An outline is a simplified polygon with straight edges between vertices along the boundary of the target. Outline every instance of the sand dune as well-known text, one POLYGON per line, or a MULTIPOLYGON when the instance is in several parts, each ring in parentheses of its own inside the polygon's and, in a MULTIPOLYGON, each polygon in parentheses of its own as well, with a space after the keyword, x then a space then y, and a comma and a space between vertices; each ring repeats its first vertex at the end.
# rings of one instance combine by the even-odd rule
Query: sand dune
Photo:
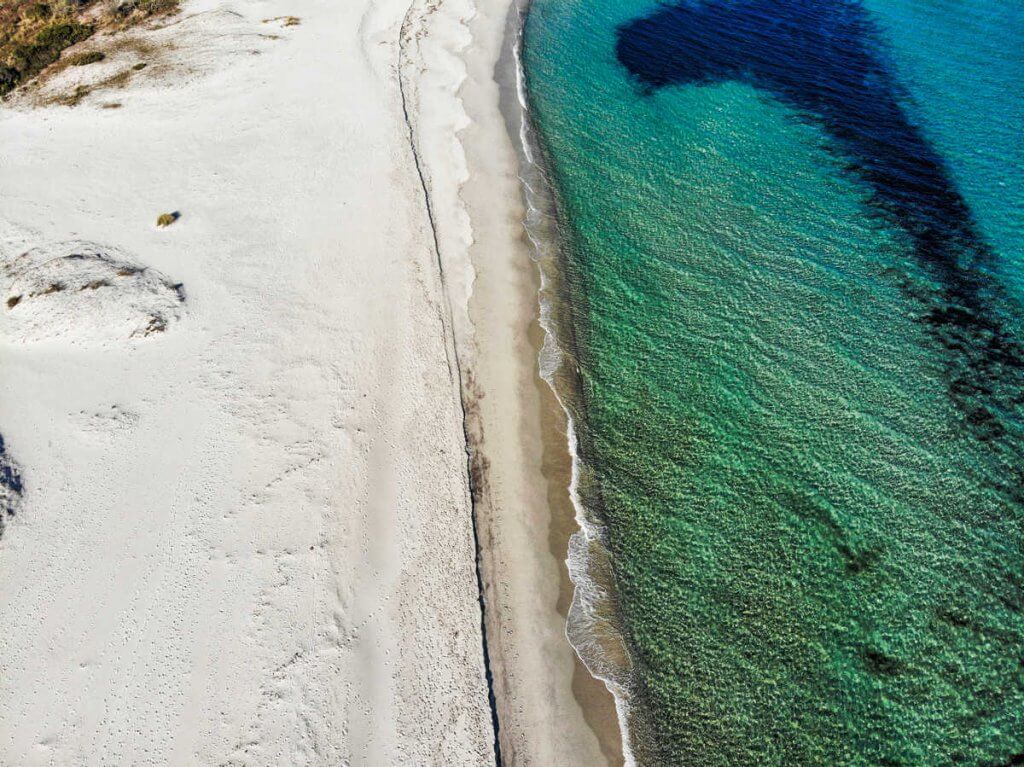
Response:
POLYGON ((3 263, 3 270, 8 282, 2 331, 6 340, 16 344, 57 338, 75 344, 90 344, 146 337, 166 330, 181 318, 185 302, 184 286, 143 265, 137 260, 112 248, 88 242, 66 242, 34 248, 3 263))

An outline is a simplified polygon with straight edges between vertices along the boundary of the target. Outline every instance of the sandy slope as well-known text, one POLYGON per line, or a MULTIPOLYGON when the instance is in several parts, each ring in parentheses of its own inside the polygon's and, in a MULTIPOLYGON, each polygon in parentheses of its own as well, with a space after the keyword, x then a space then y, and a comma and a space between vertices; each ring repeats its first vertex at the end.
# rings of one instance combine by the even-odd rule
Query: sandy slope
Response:
MULTIPOLYGON (((0 249, 5 269, 33 247, 66 257, 92 247, 119 265, 50 264, 69 287, 49 293, 51 272, 8 273, 1 288, 42 294, 9 311, 0 329, 0 431, 24 481, 24 498, 0 539, 0 764, 166 764, 493 764, 490 714, 486 698, 460 406, 441 286, 419 180, 413 170, 396 80, 397 38, 407 5, 394 0, 231 2, 196 0, 176 23, 100 66, 120 66, 141 55, 152 61, 124 90, 97 90, 76 107, 0 109, 0 249), (153 277, 134 285, 85 287, 127 263, 153 277), (135 332, 155 307, 172 319, 154 333, 135 332), (153 227, 156 214, 175 209, 182 219, 164 231, 153 227), (260 21, 288 13, 302 18, 298 27, 260 21), (161 286, 182 285, 181 306, 161 286)), ((59 91, 92 74, 71 70, 44 87, 59 91)))

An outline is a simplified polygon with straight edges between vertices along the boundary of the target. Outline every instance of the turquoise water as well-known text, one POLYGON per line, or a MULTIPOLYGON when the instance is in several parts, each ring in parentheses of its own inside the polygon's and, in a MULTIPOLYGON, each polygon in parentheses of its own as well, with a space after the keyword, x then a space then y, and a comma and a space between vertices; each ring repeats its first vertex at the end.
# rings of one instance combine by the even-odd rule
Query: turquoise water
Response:
MULTIPOLYGON (((534 0, 525 29, 524 63, 530 106, 556 196, 562 239, 563 344, 570 338, 581 381, 567 396, 577 417, 582 501, 604 523, 625 638, 634 664, 630 687, 632 745, 640 763, 652 765, 1024 765, 1024 394, 1020 345, 1024 338, 1024 5, 984 0, 884 0, 781 4, 783 20, 771 14, 772 3, 691 3, 670 23, 687 38, 652 53, 659 41, 643 30, 629 55, 620 46, 634 24, 666 7, 648 0, 534 0), (869 44, 829 37, 883 67, 841 90, 886 85, 901 110, 887 141, 925 156, 929 184, 894 183, 888 169, 904 157, 852 136, 847 124, 865 112, 837 106, 795 76, 782 54, 811 55, 834 14, 868 28, 869 44), (729 17, 711 46, 700 37, 710 8, 739 14, 756 5, 749 28, 729 17), (800 7, 823 10, 809 38, 800 7), (662 56, 689 57, 666 74, 662 56), (751 49, 769 43, 778 47, 759 60, 751 49)), ((811 80, 829 68, 815 61, 811 80)))

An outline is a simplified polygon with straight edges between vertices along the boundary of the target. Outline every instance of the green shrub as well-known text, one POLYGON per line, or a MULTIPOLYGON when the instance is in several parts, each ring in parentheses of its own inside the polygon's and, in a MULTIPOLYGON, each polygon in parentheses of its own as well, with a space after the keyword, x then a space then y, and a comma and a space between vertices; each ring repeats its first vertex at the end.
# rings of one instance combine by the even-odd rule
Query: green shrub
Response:
POLYGON ((0 65, 0 95, 7 93, 16 86, 20 78, 20 74, 16 68, 0 65))
POLYGON ((36 35, 35 43, 41 46, 63 49, 88 38, 93 32, 92 25, 82 24, 76 21, 69 20, 56 22, 45 27, 36 35))
POLYGON ((62 21, 47 26, 37 33, 32 42, 15 45, 10 56, 10 62, 23 78, 33 75, 57 60, 64 49, 89 37, 93 30, 92 26, 72 21, 62 21))

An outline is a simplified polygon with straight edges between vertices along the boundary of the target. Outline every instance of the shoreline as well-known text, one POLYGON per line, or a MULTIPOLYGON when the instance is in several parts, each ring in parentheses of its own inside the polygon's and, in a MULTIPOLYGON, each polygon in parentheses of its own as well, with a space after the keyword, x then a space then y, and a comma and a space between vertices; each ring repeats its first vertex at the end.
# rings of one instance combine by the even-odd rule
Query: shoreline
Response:
MULTIPOLYGON (((520 220, 528 262, 522 262, 532 272, 531 295, 534 305, 529 337, 532 350, 534 382, 541 402, 541 424, 543 451, 542 471, 548 487, 548 505, 551 518, 550 553, 561 562, 557 611, 563 618, 563 636, 573 650, 573 694, 587 724, 598 736, 602 752, 609 765, 628 764, 616 700, 606 681, 590 669, 569 636, 577 589, 572 576, 571 552, 573 539, 579 531, 578 511, 574 496, 575 458, 572 448, 573 428, 554 382, 545 370, 544 360, 552 333, 546 321, 545 297, 551 275, 545 273, 542 263, 543 249, 530 219, 537 214, 548 215, 534 206, 526 176, 531 166, 543 173, 543 168, 533 156, 528 134, 533 131, 525 98, 521 51, 524 30, 531 0, 516 0, 510 9, 503 45, 503 60, 499 61, 502 110, 508 131, 516 146, 520 192, 527 213, 520 220)), ((557 238, 547 244, 558 249, 557 238)))
POLYGON ((564 411, 538 368, 544 336, 537 311, 541 277, 524 224, 527 213, 521 177, 519 76, 513 48, 519 36, 521 8, 507 0, 485 0, 473 4, 456 2, 439 6, 413 37, 424 71, 441 67, 459 72, 461 83, 445 105, 439 101, 422 113, 417 128, 437 217, 438 238, 446 270, 457 275, 451 284, 459 353, 463 367, 471 472, 484 590, 487 643, 491 658, 503 764, 620 765, 623 759, 615 701, 603 682, 591 676, 566 636, 566 624, 574 593, 566 563, 571 535, 576 531, 575 513, 569 495, 571 468, 564 411), (453 122, 459 124, 453 144, 430 139, 453 122))
POLYGON ((556 231, 539 232, 536 220, 551 217, 537 197, 548 184, 531 140, 519 51, 529 2, 480 3, 469 26, 475 46, 467 58, 467 76, 458 97, 471 122, 460 136, 470 174, 458 192, 468 212, 473 241, 469 249, 474 281, 467 305, 469 390, 476 403, 470 416, 471 450, 477 458, 475 506, 486 528, 480 538, 489 541, 483 557, 487 579, 487 635, 495 638, 495 684, 504 753, 511 754, 509 763, 632 764, 632 756, 625 746, 627 713, 624 692, 606 658, 628 659, 606 597, 600 605, 593 595, 608 592, 588 570, 592 557, 580 556, 581 544, 593 549, 599 539, 576 497, 575 436, 558 370, 548 369, 559 332, 552 316, 560 246, 556 231), (504 201, 517 200, 501 235, 480 208, 502 202, 492 186, 500 174, 505 177, 504 201), (547 631, 548 658, 542 665, 522 662, 531 644, 516 637, 532 625, 547 631), (512 539, 518 535, 549 568, 546 584, 524 574, 538 572, 538 564, 509 569, 508 558, 524 556, 512 539), (548 528, 547 540, 525 534, 508 512, 518 504, 531 507, 532 524, 548 528), (515 282, 516 304, 507 319, 497 317, 497 281, 515 282), (572 697, 548 702, 553 690, 539 691, 537 680, 560 674, 572 697), (561 722, 560 732, 542 734, 522 716, 525 708, 561 722), (487 375, 519 378, 516 403, 487 375), (495 441, 509 441, 540 457, 516 456, 494 446, 495 441), (547 594, 555 605, 524 607, 523 597, 547 594), (543 497, 509 489, 509 485, 547 487, 543 497), (481 100, 480 84, 489 86, 497 85, 488 105, 481 100), (487 190, 474 190, 471 171, 479 170, 487 190), (509 336, 507 327, 495 328, 512 320, 520 337, 509 336), (486 14, 505 7, 504 23, 486 14), (512 413, 519 422, 513 430, 504 422, 512 413), (515 365, 507 360, 511 348, 517 349, 515 365), (501 128, 492 114, 496 97, 501 128), (474 143, 474 127, 487 139, 474 143), (501 147, 495 146, 500 128, 505 132, 501 147), (545 543, 550 560, 538 554, 545 543), (592 649, 603 644, 602 660, 592 649), (593 637, 587 659, 587 636, 593 637), (570 748, 559 741, 577 740, 570 748), (491 38, 480 47, 481 34, 491 38))
POLYGON ((525 223, 539 280, 538 298, 539 322, 543 336, 538 348, 539 374, 562 415, 561 443, 569 469, 569 481, 563 485, 571 511, 572 530, 565 553, 572 603, 567 614, 566 637, 588 674, 605 687, 614 702, 620 758, 627 766, 637 763, 631 729, 630 680, 633 665, 621 621, 610 556, 603 542, 603 526, 581 497, 581 460, 576 422, 584 417, 585 401, 576 361, 577 344, 570 287, 567 283, 565 231, 559 220, 561 215, 542 140, 530 112, 522 50, 527 15, 533 0, 522 0, 525 6, 516 45, 516 96, 520 111, 521 178, 529 210, 525 223))

